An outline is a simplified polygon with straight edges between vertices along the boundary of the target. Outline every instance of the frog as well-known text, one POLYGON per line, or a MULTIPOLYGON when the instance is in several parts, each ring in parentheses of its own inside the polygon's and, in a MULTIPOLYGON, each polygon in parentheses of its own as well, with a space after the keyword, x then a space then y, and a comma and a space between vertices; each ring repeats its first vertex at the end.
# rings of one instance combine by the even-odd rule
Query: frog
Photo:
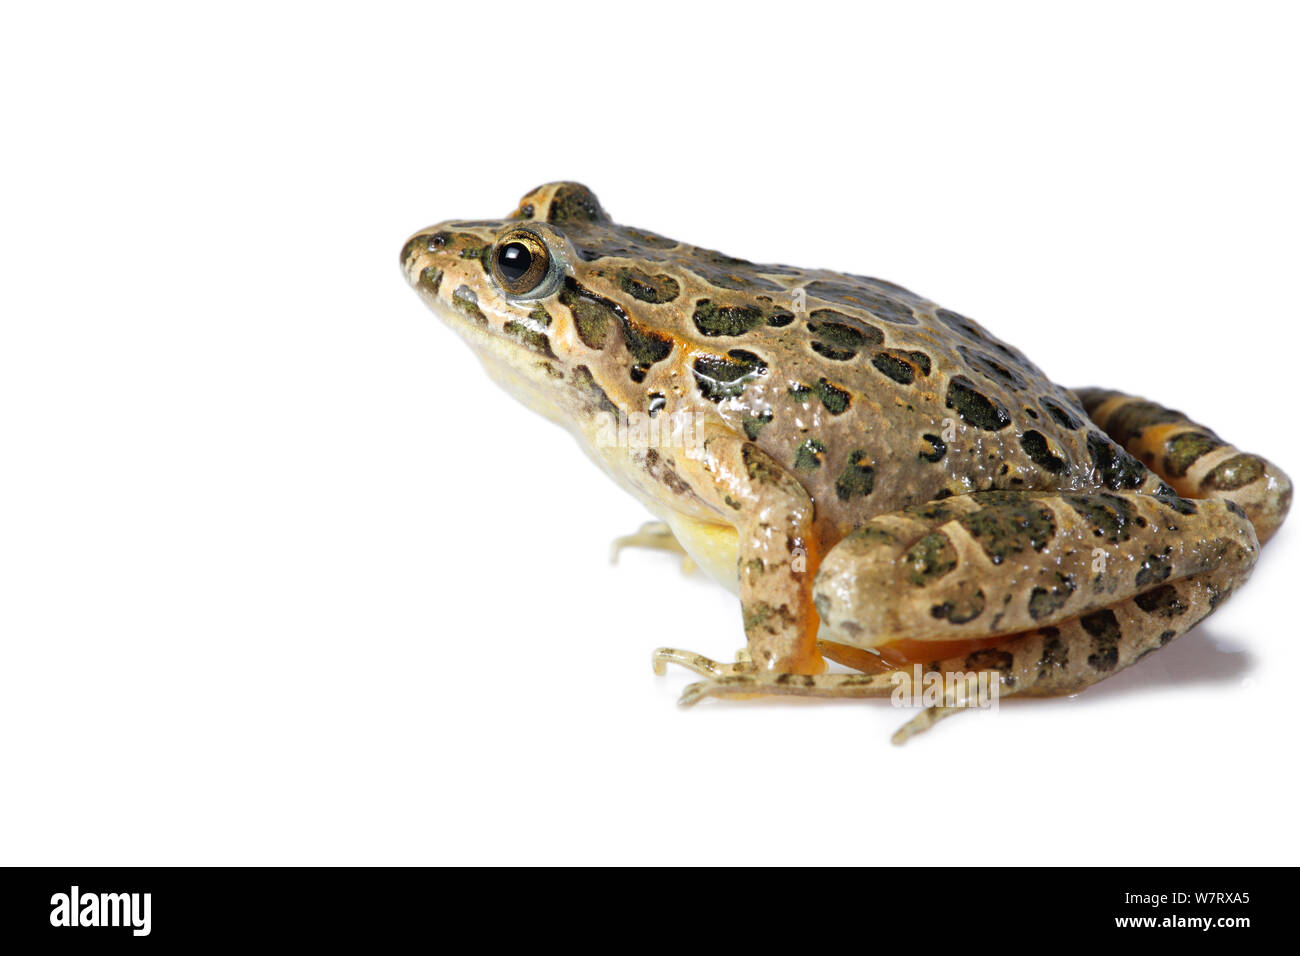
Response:
MULTIPOLYGON (((988 675, 997 696, 1068 697, 1122 671, 1189 631, 1239 589, 1290 509, 1292 481, 1268 459, 1241 450, 1183 413, 1124 390, 1058 386, 1022 352, 970 318, 889 281, 860 274, 757 263, 614 222, 589 187, 564 180, 539 186, 502 219, 449 220, 414 233, 400 249, 403 275, 425 303, 468 344, 493 382, 573 435, 599 468, 643 504, 655 520, 618 543, 676 551, 739 597, 744 645, 731 662, 668 646, 653 651, 655 673, 672 664, 695 672, 680 702, 789 696, 896 699, 901 674, 988 675)), ((891 738, 898 744, 971 705, 969 684, 949 681, 891 738)))

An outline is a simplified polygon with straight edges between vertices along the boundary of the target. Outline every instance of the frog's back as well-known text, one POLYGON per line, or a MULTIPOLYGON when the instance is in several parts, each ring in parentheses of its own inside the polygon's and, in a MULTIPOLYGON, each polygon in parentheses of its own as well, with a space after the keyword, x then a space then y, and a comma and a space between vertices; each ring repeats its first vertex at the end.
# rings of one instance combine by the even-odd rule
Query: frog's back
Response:
POLYGON ((809 490, 823 515, 846 530, 867 517, 938 498, 975 491, 1156 486, 1156 478, 1096 428, 1073 393, 1055 384, 1021 352, 970 319, 888 281, 858 275, 750 262, 581 214, 561 224, 582 261, 573 288, 615 303, 650 342, 662 335, 662 357, 650 350, 622 382, 651 395, 689 382, 694 397, 794 472, 809 490))

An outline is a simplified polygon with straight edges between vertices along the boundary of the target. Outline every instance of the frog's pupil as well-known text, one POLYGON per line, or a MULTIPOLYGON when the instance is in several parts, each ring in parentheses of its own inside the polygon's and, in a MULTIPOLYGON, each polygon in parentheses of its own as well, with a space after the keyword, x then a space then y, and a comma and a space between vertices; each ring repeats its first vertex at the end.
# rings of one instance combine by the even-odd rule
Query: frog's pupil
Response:
POLYGON ((532 254, 524 244, 516 242, 506 244, 501 250, 498 259, 498 265, 501 272, 508 281, 515 282, 524 276, 532 264, 532 254))

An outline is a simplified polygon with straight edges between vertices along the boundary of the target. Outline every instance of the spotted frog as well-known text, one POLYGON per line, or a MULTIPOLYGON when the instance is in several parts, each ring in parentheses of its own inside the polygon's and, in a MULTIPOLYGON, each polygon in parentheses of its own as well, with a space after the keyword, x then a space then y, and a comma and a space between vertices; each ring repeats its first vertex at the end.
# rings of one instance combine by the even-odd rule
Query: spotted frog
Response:
MULTIPOLYGON (((973 320, 888 281, 859 275, 750 262, 613 222, 590 189, 560 181, 535 188, 506 219, 445 222, 411 236, 400 253, 404 274, 417 292, 473 349, 492 378, 525 403, 572 432, 597 464, 659 518, 631 542, 680 550, 739 596, 747 646, 729 663, 666 647, 654 652, 655 671, 672 662, 700 673, 681 700, 778 694, 835 698, 892 696, 901 673, 992 674, 1000 695, 1070 695, 1122 670, 1192 628, 1248 578, 1262 543, 1278 529, 1290 504, 1291 482, 1276 465, 1240 450, 1177 411, 1119 391, 1056 386, 1029 358, 973 320)), ((952 681, 894 736, 900 742, 968 703, 952 681)))

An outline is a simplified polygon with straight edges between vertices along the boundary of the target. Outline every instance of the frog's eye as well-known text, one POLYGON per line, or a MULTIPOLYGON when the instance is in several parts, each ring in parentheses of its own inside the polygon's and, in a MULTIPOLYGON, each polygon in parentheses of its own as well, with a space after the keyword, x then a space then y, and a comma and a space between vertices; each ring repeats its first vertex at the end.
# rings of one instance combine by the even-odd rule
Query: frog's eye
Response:
POLYGON ((497 282, 509 295, 522 296, 534 293, 551 272, 551 258, 545 243, 533 233, 526 230, 515 230, 502 237, 495 246, 492 255, 492 273, 497 282))

